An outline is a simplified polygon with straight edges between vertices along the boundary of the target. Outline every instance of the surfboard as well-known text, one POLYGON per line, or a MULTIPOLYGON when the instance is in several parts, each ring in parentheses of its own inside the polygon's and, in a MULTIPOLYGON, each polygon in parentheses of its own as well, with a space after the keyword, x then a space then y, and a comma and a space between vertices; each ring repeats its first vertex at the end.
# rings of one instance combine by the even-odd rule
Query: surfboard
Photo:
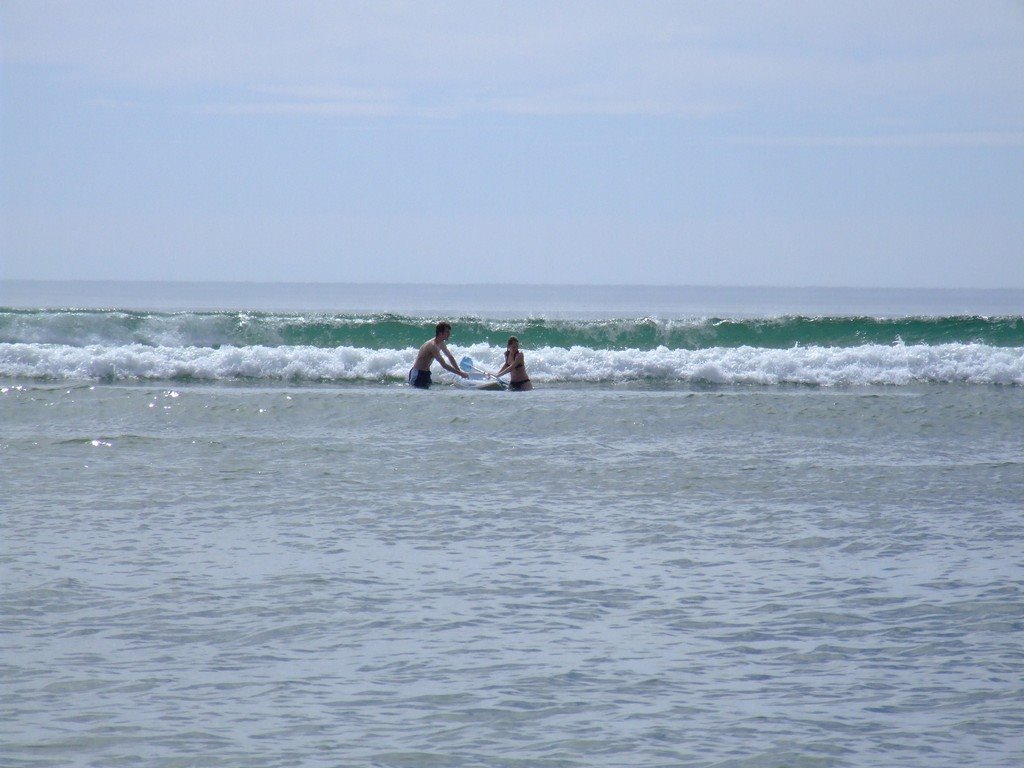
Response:
MULTIPOLYGON (((504 382, 494 378, 486 376, 478 371, 472 370, 467 370, 468 378, 456 377, 452 377, 451 384, 456 387, 463 389, 486 390, 504 390, 507 386, 504 382)), ((412 386, 413 372, 411 369, 406 383, 412 386)), ((447 380, 443 378, 441 381, 435 381, 434 384, 443 384, 447 380)))
POLYGON ((460 368, 468 374, 468 378, 461 378, 456 379, 456 384, 464 388, 468 388, 482 390, 504 390, 508 387, 504 382, 491 376, 485 376, 485 374, 475 367, 472 358, 465 356, 460 362, 460 368))
POLYGON ((456 386, 464 389, 485 390, 497 390, 499 391, 504 389, 503 383, 494 379, 487 379, 481 376, 477 378, 471 376, 469 379, 456 378, 455 382, 456 386))

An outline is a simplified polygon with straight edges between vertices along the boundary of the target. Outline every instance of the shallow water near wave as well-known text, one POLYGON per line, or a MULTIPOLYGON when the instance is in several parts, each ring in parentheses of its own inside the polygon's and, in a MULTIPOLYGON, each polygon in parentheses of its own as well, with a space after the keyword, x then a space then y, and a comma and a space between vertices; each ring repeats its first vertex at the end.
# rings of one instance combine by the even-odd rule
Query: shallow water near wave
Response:
POLYGON ((1006 766, 1024 760, 1024 649, 1024 518, 1024 401, 1018 387, 943 385, 844 388, 620 385, 543 387, 523 395, 392 386, 50 385, 11 381, 0 387, 2 642, 1 765, 416 766, 782 766, 1006 766))

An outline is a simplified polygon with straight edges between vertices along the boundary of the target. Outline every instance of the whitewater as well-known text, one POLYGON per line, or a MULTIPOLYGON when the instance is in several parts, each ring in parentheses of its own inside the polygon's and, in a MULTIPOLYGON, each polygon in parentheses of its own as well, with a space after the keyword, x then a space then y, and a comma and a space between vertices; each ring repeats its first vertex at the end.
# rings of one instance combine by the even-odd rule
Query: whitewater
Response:
MULTIPOLYGON (((744 347, 701 350, 672 350, 662 347, 651 350, 603 350, 580 346, 529 350, 530 375, 536 381, 546 383, 614 383, 647 382, 677 384, 907 385, 915 382, 1024 385, 1024 350, 973 344, 894 346, 867 345, 853 348, 799 347, 787 350, 744 347)), ((395 383, 403 380, 417 349, 389 349, 293 347, 152 347, 138 344, 74 346, 0 343, 0 377, 44 381, 160 381, 372 382, 395 383)), ((500 366, 500 350, 489 346, 473 345, 457 349, 492 371, 500 366)))
MULTIPOLYGON (((913 383, 1024 384, 1024 316, 910 316, 902 317, 777 315, 771 316, 607 316, 604 309, 567 317, 515 316, 493 318, 456 312, 451 346, 487 367, 499 368, 505 338, 517 334, 529 354, 531 377, 546 384, 589 383, 876 385, 904 385, 913 383)), ((131 381, 402 382, 418 345, 431 336, 438 315, 193 311, 145 312, 114 309, 0 309, 0 378, 52 381, 131 381)))

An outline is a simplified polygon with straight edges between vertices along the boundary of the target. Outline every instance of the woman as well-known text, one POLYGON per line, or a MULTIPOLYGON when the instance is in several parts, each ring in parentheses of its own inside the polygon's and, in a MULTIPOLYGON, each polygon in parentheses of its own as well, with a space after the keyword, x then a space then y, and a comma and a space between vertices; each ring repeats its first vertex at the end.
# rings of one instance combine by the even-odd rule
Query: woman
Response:
POLYGON ((514 391, 525 391, 532 390, 532 384, 526 372, 523 352, 519 348, 519 341, 517 337, 513 336, 508 339, 505 355, 505 363, 495 375, 500 376, 506 373, 510 373, 510 381, 509 388, 514 391))

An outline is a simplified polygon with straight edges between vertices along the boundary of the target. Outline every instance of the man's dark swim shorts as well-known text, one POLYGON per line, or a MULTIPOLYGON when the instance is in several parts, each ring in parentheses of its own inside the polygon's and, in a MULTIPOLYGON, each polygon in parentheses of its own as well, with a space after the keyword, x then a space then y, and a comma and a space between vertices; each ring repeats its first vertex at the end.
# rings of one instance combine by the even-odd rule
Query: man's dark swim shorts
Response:
POLYGON ((419 388, 428 389, 431 384, 431 375, 430 371, 423 371, 414 368, 410 370, 409 377, 409 381, 410 385, 419 388))

